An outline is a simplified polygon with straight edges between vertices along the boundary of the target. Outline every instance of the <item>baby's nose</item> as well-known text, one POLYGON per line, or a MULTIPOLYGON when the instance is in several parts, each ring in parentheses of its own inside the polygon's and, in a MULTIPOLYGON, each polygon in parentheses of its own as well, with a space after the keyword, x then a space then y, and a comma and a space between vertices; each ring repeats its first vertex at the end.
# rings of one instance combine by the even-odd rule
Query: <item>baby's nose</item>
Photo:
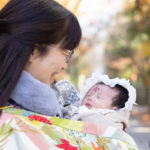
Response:
POLYGON ((90 101, 94 100, 90 97, 90 98, 87 99, 90 101))

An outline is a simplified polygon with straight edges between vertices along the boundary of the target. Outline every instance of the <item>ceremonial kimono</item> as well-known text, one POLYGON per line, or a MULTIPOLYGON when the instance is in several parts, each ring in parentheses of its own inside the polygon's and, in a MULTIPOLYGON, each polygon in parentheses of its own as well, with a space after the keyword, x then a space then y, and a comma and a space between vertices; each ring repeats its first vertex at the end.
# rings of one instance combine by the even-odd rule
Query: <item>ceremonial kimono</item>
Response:
POLYGON ((48 116, 42 115, 21 109, 11 108, 4 108, 2 114, 0 117, 0 149, 3 150, 138 150, 134 141, 130 135, 121 130, 114 127, 108 126, 97 125, 94 123, 63 119, 55 117, 48 116))

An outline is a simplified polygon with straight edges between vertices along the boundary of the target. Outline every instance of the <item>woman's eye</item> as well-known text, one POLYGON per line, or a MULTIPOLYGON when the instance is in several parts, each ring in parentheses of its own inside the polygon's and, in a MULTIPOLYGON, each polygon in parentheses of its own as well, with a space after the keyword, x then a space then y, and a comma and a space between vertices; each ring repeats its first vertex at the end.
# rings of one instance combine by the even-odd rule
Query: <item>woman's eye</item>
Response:
POLYGON ((69 54, 69 51, 65 50, 64 52, 63 50, 63 55, 66 56, 70 55, 69 54))
POLYGON ((63 52, 64 56, 68 56, 68 53, 64 53, 63 52))
POLYGON ((67 50, 66 53, 67 57, 70 53, 70 50, 67 50))

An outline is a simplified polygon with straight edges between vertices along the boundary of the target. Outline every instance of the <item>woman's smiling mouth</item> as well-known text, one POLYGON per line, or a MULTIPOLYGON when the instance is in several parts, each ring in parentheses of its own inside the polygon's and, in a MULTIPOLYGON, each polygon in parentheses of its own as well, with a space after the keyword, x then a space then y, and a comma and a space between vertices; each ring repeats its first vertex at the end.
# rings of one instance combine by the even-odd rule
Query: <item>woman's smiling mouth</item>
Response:
POLYGON ((57 72, 53 72, 55 73, 52 73, 51 77, 50 81, 51 79, 51 83, 55 83, 56 82, 55 75, 59 73, 57 72))

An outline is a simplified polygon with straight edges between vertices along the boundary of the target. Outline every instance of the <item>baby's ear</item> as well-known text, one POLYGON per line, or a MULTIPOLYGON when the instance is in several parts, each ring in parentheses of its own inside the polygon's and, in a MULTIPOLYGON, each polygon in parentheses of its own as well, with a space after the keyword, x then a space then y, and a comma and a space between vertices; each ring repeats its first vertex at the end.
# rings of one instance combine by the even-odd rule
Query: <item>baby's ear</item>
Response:
POLYGON ((113 109, 114 110, 118 110, 118 107, 117 106, 113 106, 112 110, 113 109))

